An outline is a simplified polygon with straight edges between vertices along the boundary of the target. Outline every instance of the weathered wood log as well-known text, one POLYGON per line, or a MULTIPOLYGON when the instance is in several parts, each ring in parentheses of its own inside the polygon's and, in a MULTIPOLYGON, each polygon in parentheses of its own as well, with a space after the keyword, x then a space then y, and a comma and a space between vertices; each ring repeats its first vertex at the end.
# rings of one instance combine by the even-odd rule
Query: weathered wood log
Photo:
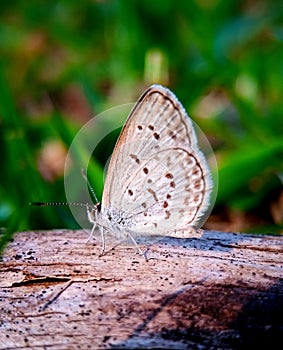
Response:
POLYGON ((98 258, 99 246, 94 244, 85 244, 86 234, 82 231, 56 230, 43 232, 20 232, 5 250, 0 269, 0 300, 1 309, 0 332, 0 349, 92 349, 103 348, 126 349, 207 349, 282 348, 283 330, 283 237, 241 234, 206 231, 201 238, 189 239, 166 238, 150 247, 148 262, 136 252, 133 246, 119 246, 104 256, 98 258))

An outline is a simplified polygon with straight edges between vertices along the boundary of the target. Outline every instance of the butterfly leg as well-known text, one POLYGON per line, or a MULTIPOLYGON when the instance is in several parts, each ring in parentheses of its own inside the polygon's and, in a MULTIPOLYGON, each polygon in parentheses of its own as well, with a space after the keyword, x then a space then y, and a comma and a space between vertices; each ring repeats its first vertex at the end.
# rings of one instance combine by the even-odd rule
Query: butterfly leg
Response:
POLYGON ((102 243, 101 246, 101 250, 99 256, 103 256, 105 252, 105 239, 104 230, 103 226, 98 227, 100 228, 101 239, 102 243))
POLYGON ((134 238, 131 234, 132 233, 128 232, 128 235, 134 244, 141 256, 142 255, 147 262, 148 260, 146 253, 146 250, 144 253, 141 249, 134 238))
POLYGON ((91 209, 87 205, 87 215, 90 222, 93 223, 93 226, 90 234, 88 238, 86 243, 88 243, 92 237, 96 227, 99 227, 100 232, 101 236, 102 243, 101 250, 99 256, 100 256, 104 255, 105 249, 105 241, 104 230, 103 226, 99 225, 97 222, 97 212, 96 207, 91 209))
POLYGON ((90 241, 96 228, 96 223, 94 223, 90 234, 89 235, 89 236, 86 242, 87 243, 90 241))
POLYGON ((97 222, 97 216, 96 211, 90 208, 88 204, 87 204, 86 208, 87 212, 87 215, 89 222, 93 224, 93 226, 90 234, 86 242, 87 243, 89 242, 93 235, 94 231, 95 230, 97 225, 96 220, 97 222))

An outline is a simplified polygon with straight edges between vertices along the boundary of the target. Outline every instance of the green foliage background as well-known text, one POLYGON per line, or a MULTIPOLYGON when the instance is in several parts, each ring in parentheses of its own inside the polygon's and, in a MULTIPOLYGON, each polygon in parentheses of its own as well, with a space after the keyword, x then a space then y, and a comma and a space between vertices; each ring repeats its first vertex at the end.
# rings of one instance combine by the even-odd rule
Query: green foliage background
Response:
MULTIPOLYGON (((283 122, 283 6, 281 0, 267 1, 197 0, 189 1, 155 0, 55 1, 16 0, 1 3, 0 22, 0 145, 2 168, 0 174, 0 225, 5 233, 3 244, 15 230, 77 226, 65 208, 30 208, 27 203, 38 200, 53 201, 64 201, 63 176, 58 174, 47 181, 39 170, 38 157, 44 145, 52 140, 60 140, 67 149, 79 128, 93 115, 111 106, 134 101, 148 85, 155 82, 166 84, 178 97, 209 138, 217 156, 219 171, 219 186, 216 211, 254 212, 266 217, 268 226, 254 229, 264 231, 280 232, 282 225, 277 215, 275 220, 270 208, 273 202, 282 209, 282 196, 283 122), (72 99, 74 90, 75 103, 72 99)), ((96 170, 94 181, 101 188, 99 175, 96 170)))

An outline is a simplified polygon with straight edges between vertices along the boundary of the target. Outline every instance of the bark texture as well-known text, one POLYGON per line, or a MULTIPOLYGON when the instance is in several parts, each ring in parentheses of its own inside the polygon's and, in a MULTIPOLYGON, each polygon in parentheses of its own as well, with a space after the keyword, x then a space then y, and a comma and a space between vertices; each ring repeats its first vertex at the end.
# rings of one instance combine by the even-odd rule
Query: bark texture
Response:
POLYGON ((183 239, 166 238, 150 247, 147 261, 137 253, 134 246, 119 246, 102 257, 98 257, 100 247, 94 243, 84 243, 87 237, 84 231, 56 230, 18 233, 6 249, 2 258, 0 273, 0 349, 196 349, 239 349, 282 348, 283 330, 283 237, 205 231, 201 238, 183 239))

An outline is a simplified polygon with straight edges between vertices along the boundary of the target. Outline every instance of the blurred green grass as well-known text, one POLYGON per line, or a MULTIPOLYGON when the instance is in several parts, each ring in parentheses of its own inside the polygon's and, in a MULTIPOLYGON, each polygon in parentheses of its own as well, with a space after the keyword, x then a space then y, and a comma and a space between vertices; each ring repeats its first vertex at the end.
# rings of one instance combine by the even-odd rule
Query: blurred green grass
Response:
MULTIPOLYGON (((209 138, 215 151, 219 169, 219 183, 217 203, 213 214, 217 221, 237 222, 232 216, 244 212, 244 219, 236 229, 243 230, 282 232, 283 204, 282 180, 283 176, 283 103, 283 6, 281 1, 235 1, 215 0, 175 1, 171 0, 141 1, 85 1, 78 2, 60 1, 38 2, 15 1, 1 4, 0 21, 0 140, 2 167, 0 174, 0 226, 3 232, 1 246, 18 230, 42 228, 78 227, 67 208, 32 208, 27 205, 32 201, 65 201, 62 168, 53 166, 54 159, 42 156, 51 143, 55 158, 57 153, 63 157, 80 127, 94 115, 112 106, 134 101, 150 83, 162 83, 174 91, 189 113, 209 138)), ((102 155, 91 164, 90 176, 96 191, 102 192, 102 155)), ((83 150, 78 150, 79 157, 84 157, 83 150)))

